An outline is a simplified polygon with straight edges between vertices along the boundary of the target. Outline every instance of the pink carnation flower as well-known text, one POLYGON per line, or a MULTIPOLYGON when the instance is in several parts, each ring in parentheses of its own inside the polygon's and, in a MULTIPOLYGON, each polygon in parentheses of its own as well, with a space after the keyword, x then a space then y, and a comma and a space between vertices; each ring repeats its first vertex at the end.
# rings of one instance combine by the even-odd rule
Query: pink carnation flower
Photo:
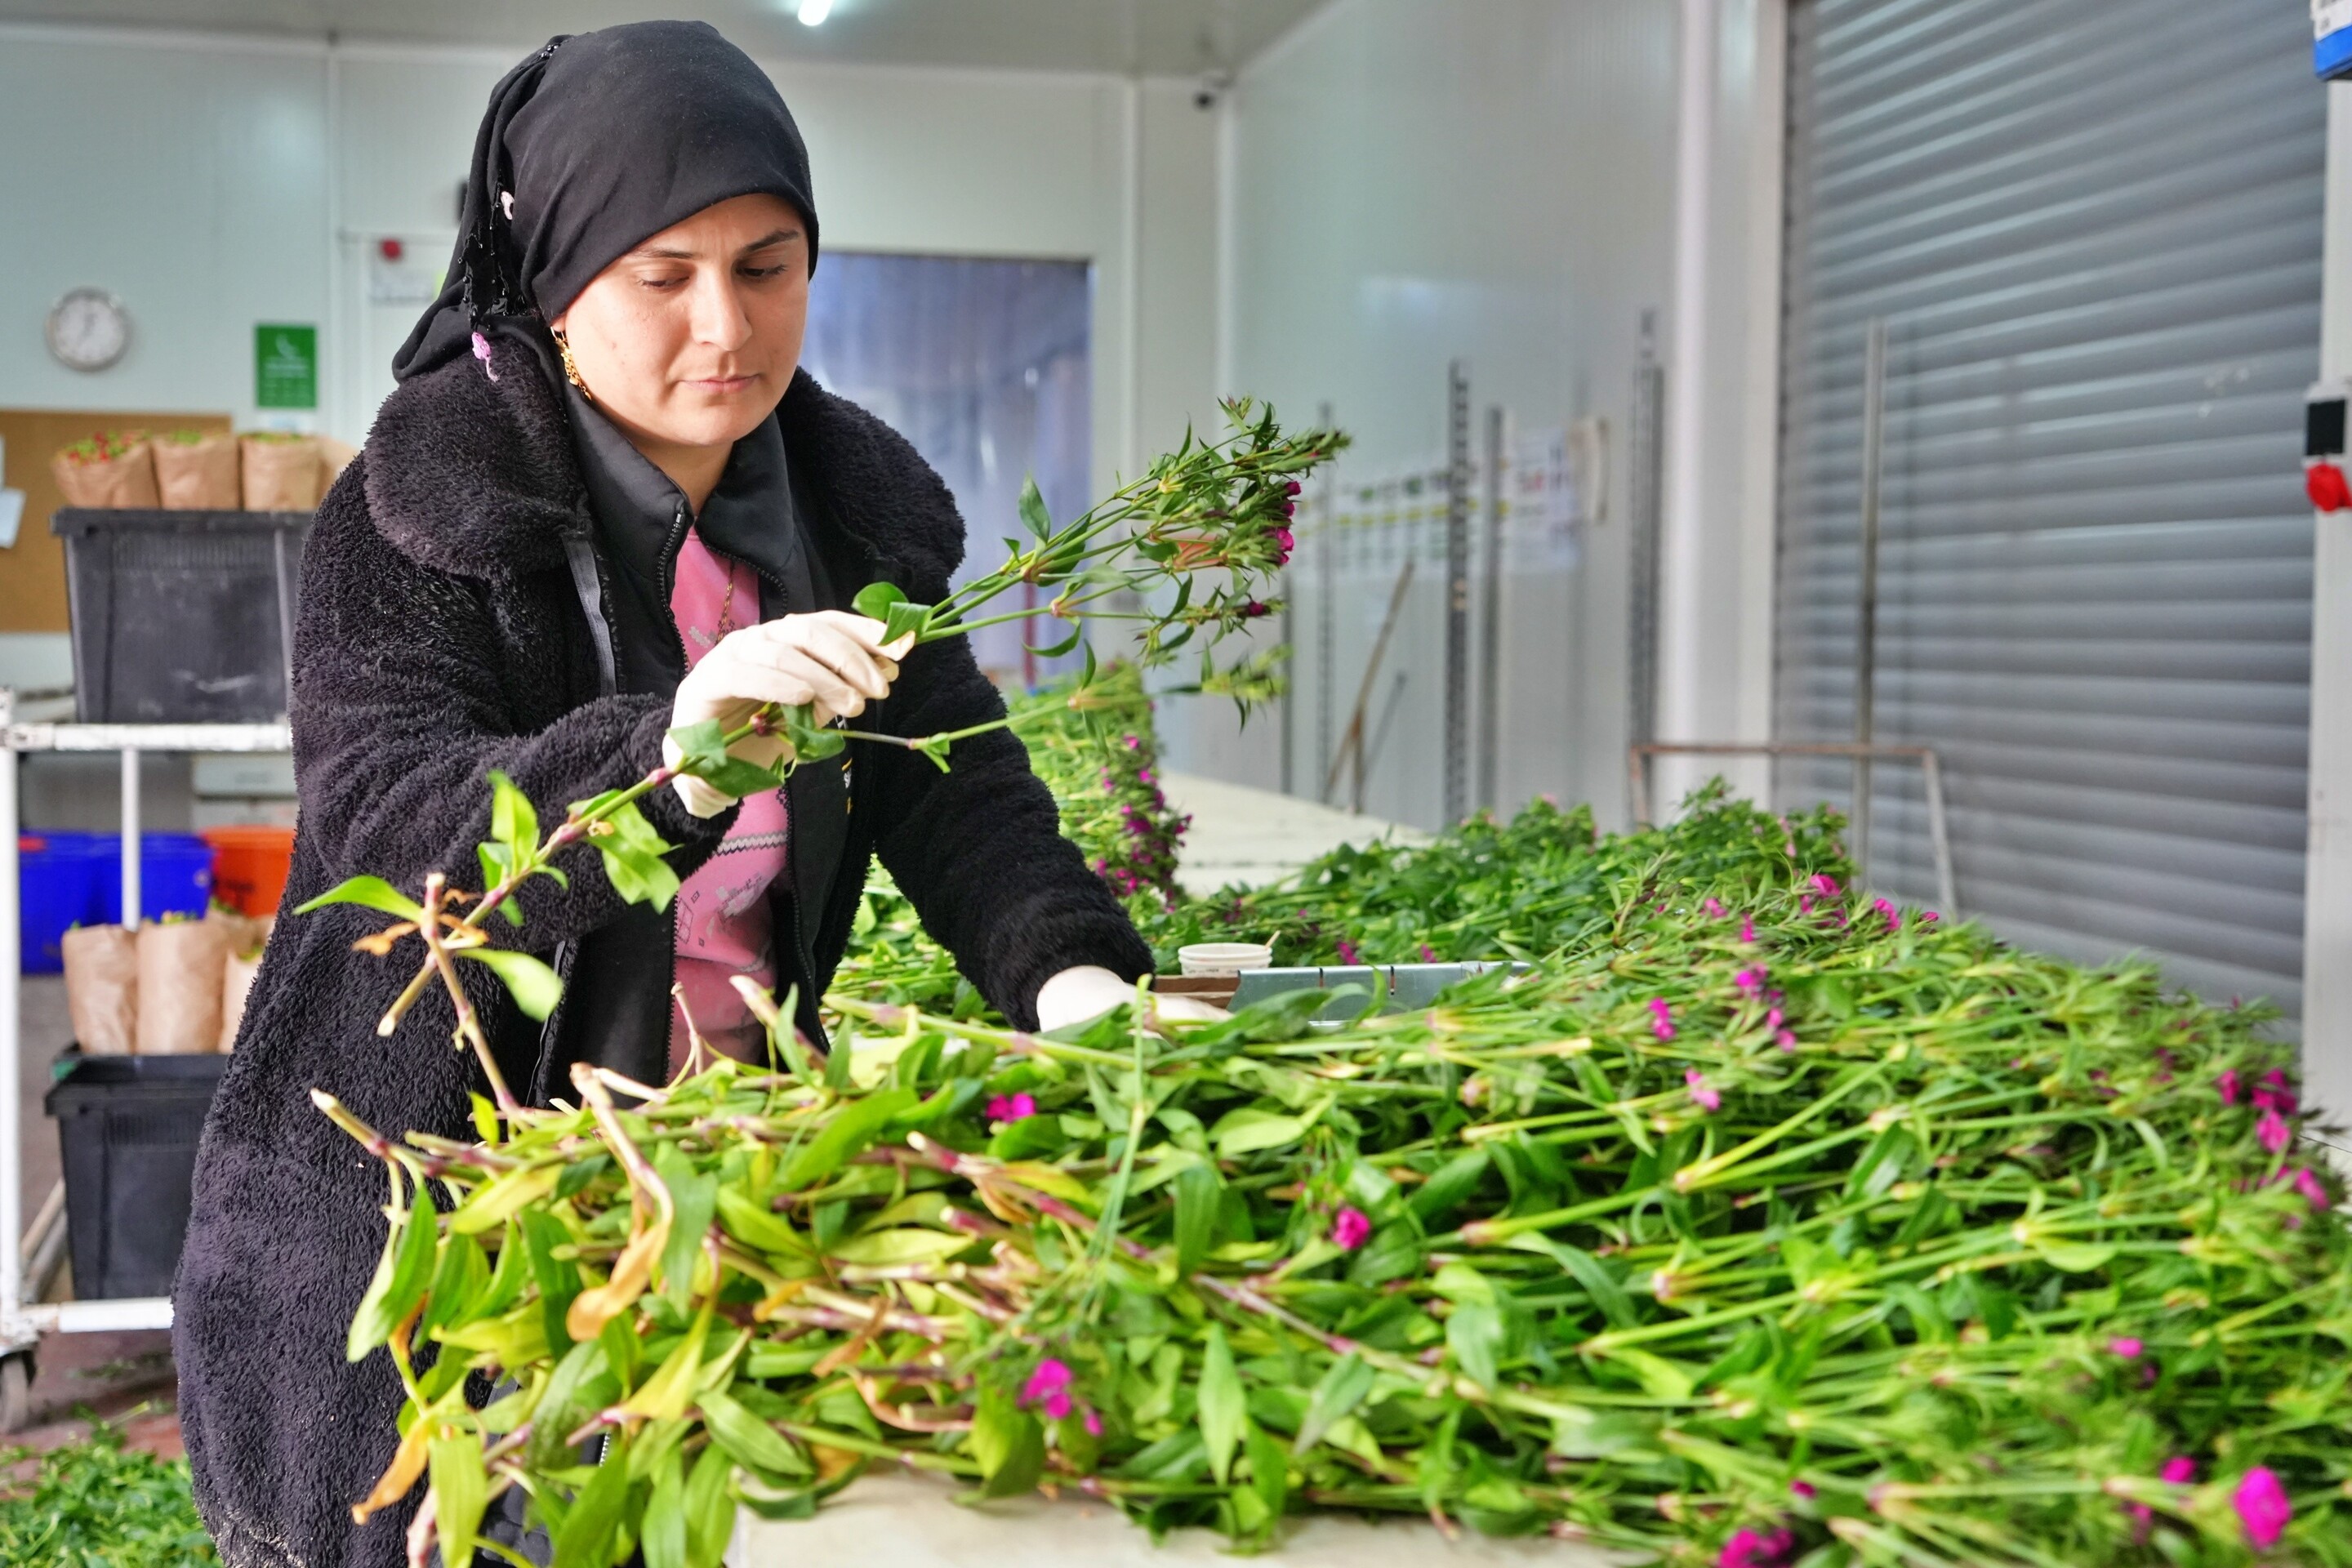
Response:
POLYGON ((1832 878, 1824 873, 1816 873, 1811 879, 1811 883, 1824 897, 1836 897, 1841 890, 1838 882, 1832 878))
POLYGON ((2116 1336, 2109 1341, 2107 1349, 2116 1357, 2125 1361, 2136 1361, 2145 1352, 2144 1341, 2133 1336, 2116 1336))
POLYGON ((2288 1116, 2294 1115, 2299 1107, 2299 1097, 2283 1069, 2272 1069, 2263 1075, 2261 1085, 2252 1089, 2251 1100, 2255 1106, 2288 1116))
POLYGON ((2196 1466, 2194 1460, 2185 1456, 2178 1456, 2166 1461, 2159 1470, 2159 1479, 2168 1484, 2182 1485, 2194 1483, 2196 1476, 2196 1466))
POLYGON ((1782 1568, 1795 1549, 1796 1542, 1793 1533, 1785 1527, 1765 1533, 1744 1528, 1734 1533, 1717 1556, 1717 1568, 1782 1568))
POLYGON ((1007 1123, 1025 1119, 1036 1113, 1035 1100, 1030 1093, 1024 1091, 1009 1096, 999 1095, 991 1099, 986 1108, 987 1114, 992 1121, 1007 1123))
POLYGON ((1721 1105, 1721 1092, 1709 1085, 1702 1073, 1697 1068, 1690 1068, 1685 1071, 1685 1077, 1692 1100, 1705 1110, 1712 1112, 1719 1110, 1721 1105))
POLYGON ((1340 1208, 1335 1216, 1330 1231, 1330 1240, 1343 1251, 1354 1251, 1362 1246, 1370 1234, 1372 1226, 1369 1216, 1360 1209, 1351 1205, 1340 1208))
POLYGON ((1745 943, 1754 943, 1757 940, 1756 930, 1752 915, 1743 917, 1741 941, 1745 943))
POLYGON ((2256 1548, 2266 1548, 2278 1542, 2293 1515, 2293 1506, 2276 1475, 2266 1467, 2256 1466, 2246 1472, 2233 1493, 2232 1502, 2242 1521, 2248 1541, 2256 1548))
POLYGON ((2292 1141, 2292 1131, 2288 1123, 2273 1110, 2264 1110, 2257 1125, 2257 1136, 2263 1147, 2272 1154, 2277 1154, 2284 1151, 2292 1141))
POLYGON ((1654 1034, 1660 1041, 1670 1041, 1677 1037, 1670 1005, 1663 998, 1653 998, 1648 1005, 1654 1015, 1654 1034))
POLYGON ((1743 995, 1752 999, 1760 996, 1763 987, 1762 972, 1753 969, 1741 969, 1734 974, 1734 984, 1743 995))
POLYGON ((2295 1187, 2315 1211, 2324 1212, 2334 1205, 2324 1184, 2313 1171, 2305 1167, 2297 1169, 2293 1178, 2295 1187))
POLYGON ((1060 1360, 1049 1357, 1042 1361, 1024 1384, 1020 1398, 1022 1405, 1035 1405, 1053 1420, 1066 1419, 1071 1413, 1075 1405, 1068 1391, 1073 1379, 1071 1369, 1060 1360))
POLYGON ((1705 910, 1710 918, 1720 919, 1725 917, 1727 910, 1718 900, 1711 896, 1703 900, 1705 910))
POLYGON ((2223 1103, 2228 1106, 2237 1105, 2240 1096, 2240 1077, 2234 1069, 2223 1070, 2217 1079, 2217 1089, 2223 1103))

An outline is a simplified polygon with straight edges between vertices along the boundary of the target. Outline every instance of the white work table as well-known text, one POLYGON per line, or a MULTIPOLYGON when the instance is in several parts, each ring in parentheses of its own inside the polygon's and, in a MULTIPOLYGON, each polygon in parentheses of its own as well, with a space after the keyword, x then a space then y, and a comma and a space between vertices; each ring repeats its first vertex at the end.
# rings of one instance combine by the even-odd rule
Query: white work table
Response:
POLYGON ((1450 1542, 1423 1520, 1374 1521, 1325 1514, 1294 1521, 1281 1542, 1255 1559, 1235 1559, 1215 1531, 1195 1529, 1173 1532, 1160 1544, 1105 1501, 1030 1496, 965 1507, 953 1501, 958 1488, 938 1480, 901 1473, 862 1477, 807 1521, 776 1523, 743 1512, 729 1560, 735 1568, 793 1568, 807 1563, 854 1563, 861 1568, 1227 1568, 1238 1562, 1255 1561, 1281 1568, 1491 1568, 1540 1564, 1547 1568, 1608 1568, 1622 1560, 1592 1548, 1545 1538, 1497 1540, 1465 1531, 1450 1542))
POLYGON ((1193 818, 1179 847, 1178 882, 1186 893, 1202 897, 1230 884, 1252 888, 1267 884, 1341 845, 1366 845, 1383 839, 1406 844, 1426 844, 1432 836, 1416 829, 1379 818, 1357 815, 1279 793, 1173 772, 1160 780, 1171 806, 1193 818))

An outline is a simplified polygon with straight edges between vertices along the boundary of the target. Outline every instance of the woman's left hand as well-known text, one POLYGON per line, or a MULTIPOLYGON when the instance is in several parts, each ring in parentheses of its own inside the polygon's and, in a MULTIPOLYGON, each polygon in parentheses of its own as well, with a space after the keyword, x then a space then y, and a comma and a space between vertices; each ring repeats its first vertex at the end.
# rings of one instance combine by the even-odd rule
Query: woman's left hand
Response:
MULTIPOLYGON (((1040 989, 1034 1001, 1041 1033, 1084 1022, 1137 999, 1136 987, 1108 969, 1091 964, 1066 969, 1049 978, 1040 989)), ((1223 1009, 1191 997, 1149 995, 1151 1026, 1166 1021, 1202 1022, 1221 1020, 1230 1016, 1223 1009)))

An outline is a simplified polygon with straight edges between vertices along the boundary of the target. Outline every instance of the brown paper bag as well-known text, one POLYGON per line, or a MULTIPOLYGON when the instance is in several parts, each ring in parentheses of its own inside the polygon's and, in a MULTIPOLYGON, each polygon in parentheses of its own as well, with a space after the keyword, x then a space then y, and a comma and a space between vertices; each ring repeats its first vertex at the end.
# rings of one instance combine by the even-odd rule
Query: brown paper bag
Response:
POLYGON ((131 1055, 136 1042, 138 966, 133 934, 117 924, 77 928, 65 932, 61 944, 69 1016, 77 1040, 85 1055, 131 1055))
POLYGON ((347 442, 330 437, 320 437, 318 440, 322 469, 321 491, 322 497, 358 455, 360 448, 347 442))
POLYGON ((261 953, 256 952, 248 956, 231 953, 225 963, 221 1000, 221 1023, 215 1049, 225 1054, 233 1052, 247 1001, 261 962, 261 953))
POLYGON ((239 446, 236 437, 226 433, 181 431, 156 437, 151 444, 160 505, 170 510, 238 510, 241 487, 239 446))
POLYGON ((321 497, 322 465, 316 437, 253 432, 242 437, 242 501, 246 510, 314 511, 321 497))
POLYGON ((142 923, 136 939, 138 987, 137 1052, 142 1055, 209 1054, 217 1048, 229 935, 225 922, 184 920, 142 923))
POLYGON ((100 433, 59 451, 52 459, 52 472, 68 506, 99 508, 155 508, 159 500, 152 458, 143 432, 100 433))

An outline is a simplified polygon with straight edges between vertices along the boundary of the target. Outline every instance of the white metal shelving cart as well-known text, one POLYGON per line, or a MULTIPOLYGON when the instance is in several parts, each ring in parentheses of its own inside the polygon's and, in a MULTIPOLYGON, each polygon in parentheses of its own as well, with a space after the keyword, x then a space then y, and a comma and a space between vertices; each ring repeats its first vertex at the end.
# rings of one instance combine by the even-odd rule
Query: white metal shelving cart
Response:
MULTIPOLYGON (((22 753, 41 752, 119 752, 121 763, 122 902, 126 925, 136 926, 141 907, 140 756, 145 752, 284 752, 291 749, 287 724, 95 724, 19 721, 16 693, 0 688, 0 1431, 21 1422, 30 1377, 26 1357, 43 1333, 169 1328, 173 1309, 167 1298, 45 1303, 27 1301, 23 1188, 20 1061, 21 934, 18 763, 22 753)), ((56 1205, 44 1205, 45 1224, 63 1223, 56 1205)))

